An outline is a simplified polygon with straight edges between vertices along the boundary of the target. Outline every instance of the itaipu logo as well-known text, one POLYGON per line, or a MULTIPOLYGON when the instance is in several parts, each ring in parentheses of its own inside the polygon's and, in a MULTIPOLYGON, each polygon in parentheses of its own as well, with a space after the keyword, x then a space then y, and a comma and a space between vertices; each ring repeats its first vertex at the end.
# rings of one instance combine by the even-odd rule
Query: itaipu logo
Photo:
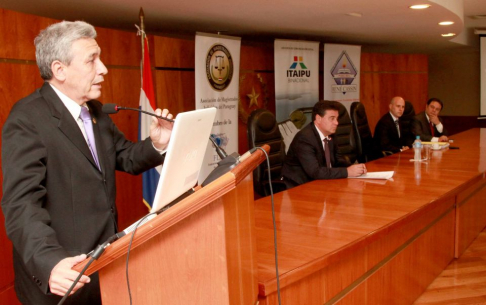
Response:
POLYGON ((303 61, 303 56, 293 56, 294 60, 290 67, 287 71, 287 77, 293 78, 294 77, 301 77, 299 78, 306 77, 310 77, 310 71, 305 65, 303 61), (299 67, 301 69, 296 69, 299 67))
POLYGON ((230 52, 224 45, 220 44, 214 44, 209 50, 206 59, 206 72, 208 81, 211 86, 214 90, 220 91, 224 91, 229 85, 232 79, 233 75, 233 60, 230 52))
POLYGON ((336 84, 337 85, 332 85, 332 93, 341 93, 346 94, 346 92, 357 92, 357 85, 352 85, 353 80, 355 79, 357 74, 357 70, 351 60, 346 51, 343 51, 337 60, 330 72, 336 84))

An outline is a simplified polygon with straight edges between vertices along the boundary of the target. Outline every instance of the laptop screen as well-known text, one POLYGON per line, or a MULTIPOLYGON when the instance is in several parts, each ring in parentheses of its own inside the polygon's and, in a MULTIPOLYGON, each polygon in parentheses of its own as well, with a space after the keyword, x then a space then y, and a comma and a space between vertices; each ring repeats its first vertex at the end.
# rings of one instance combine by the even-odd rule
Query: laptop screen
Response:
POLYGON ((179 113, 176 117, 161 173, 152 207, 151 212, 157 211, 177 198, 192 188, 196 185, 199 172, 202 166, 211 131, 217 110, 216 108, 207 108, 187 112, 179 113))

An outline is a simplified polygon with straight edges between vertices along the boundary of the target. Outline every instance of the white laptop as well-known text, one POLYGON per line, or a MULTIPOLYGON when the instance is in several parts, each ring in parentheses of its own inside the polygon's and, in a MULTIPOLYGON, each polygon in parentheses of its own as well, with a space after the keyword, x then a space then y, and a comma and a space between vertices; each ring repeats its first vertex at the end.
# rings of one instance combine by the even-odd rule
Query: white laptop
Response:
POLYGON ((151 212, 156 212, 174 200, 188 191, 196 185, 199 172, 202 166, 213 124, 217 110, 216 108, 207 108, 187 112, 179 113, 176 117, 165 159, 152 206, 151 212))
MULTIPOLYGON (((207 108, 187 112, 179 113, 176 117, 161 173, 156 192, 152 206, 151 213, 159 210, 190 190, 196 185, 198 176, 203 163, 211 131, 217 110, 216 108, 207 108)), ((140 226, 155 217, 155 214, 136 222, 121 232, 116 235, 120 237, 133 231, 136 225, 140 226)))

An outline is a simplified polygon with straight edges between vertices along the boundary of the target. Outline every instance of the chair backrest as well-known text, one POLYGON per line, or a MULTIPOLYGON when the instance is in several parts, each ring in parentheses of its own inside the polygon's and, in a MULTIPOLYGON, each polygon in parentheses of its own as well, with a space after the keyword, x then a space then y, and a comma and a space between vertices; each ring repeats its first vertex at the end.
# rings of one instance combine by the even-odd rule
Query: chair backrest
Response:
POLYGON ((345 158, 352 164, 357 160, 356 144, 353 127, 351 121, 349 114, 344 105, 338 102, 339 108, 339 115, 338 120, 339 124, 336 130, 335 137, 338 147, 338 153, 345 158))
POLYGON ((353 128, 356 141, 356 145, 357 157, 358 161, 362 163, 370 161, 374 159, 376 154, 374 148, 373 137, 369 126, 367 117, 364 105, 359 102, 353 102, 350 108, 352 123, 353 128))
POLYGON ((293 111, 290 113, 289 118, 299 130, 306 126, 308 124, 313 121, 312 117, 312 113, 313 107, 304 107, 302 108, 298 108, 293 111))
MULTIPOLYGON (((269 160, 270 158, 270 171, 272 179, 279 179, 281 175, 281 171, 285 157, 285 149, 283 139, 281 135, 274 115, 269 111, 265 109, 257 109, 250 114, 248 121, 248 135, 249 147, 252 148, 268 144, 270 147, 269 160)), ((263 196, 265 195, 264 186, 262 185, 268 182, 268 174, 266 161, 264 162, 255 169, 253 178, 255 191, 259 194, 263 196)))
POLYGON ((411 122, 414 116, 415 116, 415 112, 414 107, 412 103, 408 101, 405 101, 405 107, 404 112, 401 118, 400 119, 402 130, 406 133, 408 137, 414 138, 411 128, 411 122))

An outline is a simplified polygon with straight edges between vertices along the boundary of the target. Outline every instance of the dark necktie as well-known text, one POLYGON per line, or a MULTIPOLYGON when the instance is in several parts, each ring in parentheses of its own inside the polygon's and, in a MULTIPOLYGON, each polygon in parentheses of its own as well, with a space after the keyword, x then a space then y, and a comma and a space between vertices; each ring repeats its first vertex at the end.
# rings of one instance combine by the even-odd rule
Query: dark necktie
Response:
POLYGON ((326 161, 326 166, 327 168, 331 168, 330 150, 329 145, 329 140, 328 138, 324 138, 323 142, 324 142, 325 157, 326 161))
POLYGON ((435 135, 435 130, 434 126, 432 122, 429 122, 431 133, 432 137, 436 136, 435 135))
POLYGON ((394 121, 396 122, 395 123, 397 130, 399 138, 400 138, 401 134, 400 136, 400 130, 399 123, 398 119, 394 121))
POLYGON ((100 167, 97 154, 96 144, 94 136, 92 122, 91 117, 89 111, 86 107, 81 107, 81 111, 80 118, 82 119, 87 137, 88 141, 88 145, 93 157, 98 168, 99 169, 101 170, 100 167))

